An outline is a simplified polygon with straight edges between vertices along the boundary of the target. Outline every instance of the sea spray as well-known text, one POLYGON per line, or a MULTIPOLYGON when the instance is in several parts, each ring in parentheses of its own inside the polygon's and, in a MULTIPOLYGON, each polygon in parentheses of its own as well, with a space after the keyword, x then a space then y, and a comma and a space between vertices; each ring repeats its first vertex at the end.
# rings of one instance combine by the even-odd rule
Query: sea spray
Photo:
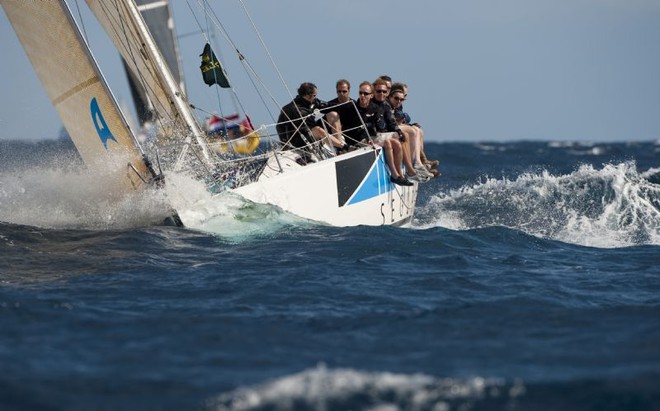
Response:
POLYGON ((644 178, 644 173, 637 173, 634 162, 608 164, 599 170, 590 165, 583 165, 570 174, 555 176, 545 171, 538 173, 525 173, 512 180, 488 178, 478 183, 433 196, 425 207, 418 212, 418 226, 423 227, 441 226, 461 230, 492 226, 502 226, 519 230, 532 235, 580 245, 609 248, 645 244, 660 244, 660 186, 644 178))
POLYGON ((144 227, 160 223, 168 214, 169 207, 164 197, 155 190, 149 190, 130 192, 120 196, 110 194, 105 186, 98 184, 98 179, 87 170, 70 170, 58 167, 41 167, 17 172, 0 172, 0 221, 16 224, 29 225, 46 228, 66 228, 95 229, 144 227))

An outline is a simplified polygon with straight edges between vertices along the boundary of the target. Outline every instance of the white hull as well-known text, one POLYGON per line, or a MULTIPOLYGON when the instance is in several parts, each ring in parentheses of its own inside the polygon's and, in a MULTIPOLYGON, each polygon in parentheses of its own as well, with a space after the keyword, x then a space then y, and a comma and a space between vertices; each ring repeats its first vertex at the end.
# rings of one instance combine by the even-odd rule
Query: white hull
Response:
POLYGON ((234 192, 253 202, 275 205, 286 211, 301 217, 335 226, 377 225, 404 225, 410 223, 413 217, 418 187, 417 182, 412 186, 397 186, 389 181, 389 174, 381 149, 363 148, 352 152, 315 163, 302 166, 295 161, 297 155, 290 151, 278 152, 277 159, 272 155, 258 181, 235 189, 234 192))

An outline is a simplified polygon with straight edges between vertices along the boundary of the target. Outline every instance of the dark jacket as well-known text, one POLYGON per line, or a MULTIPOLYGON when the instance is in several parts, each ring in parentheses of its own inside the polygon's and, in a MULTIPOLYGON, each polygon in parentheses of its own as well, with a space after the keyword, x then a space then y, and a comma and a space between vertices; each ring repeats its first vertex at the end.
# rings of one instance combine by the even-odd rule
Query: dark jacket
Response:
MULTIPOLYGON (((364 110, 359 107, 358 102, 352 99, 345 103, 341 104, 337 98, 336 98, 327 103, 326 112, 330 111, 334 111, 338 113, 342 126, 342 132, 348 137, 346 140, 347 145, 351 146, 368 137, 362 125, 362 119, 364 110)), ((375 107, 373 107, 371 111, 375 111, 375 107)), ((374 135, 374 132, 370 131, 371 135, 374 135)))
POLYGON ((396 109, 394 109, 394 116, 398 123, 401 124, 408 124, 408 125, 412 124, 411 118, 410 118, 409 114, 403 111, 403 105, 401 105, 396 109))
POLYGON ((378 116, 376 120, 376 132, 397 132, 401 136, 401 132, 397 122, 394 116, 392 107, 388 101, 379 102, 373 98, 371 102, 375 104, 379 109, 378 116))
POLYGON ((288 149, 302 147, 315 140, 311 135, 311 129, 319 124, 312 115, 315 109, 321 108, 325 105, 318 99, 311 103, 306 100, 301 96, 297 96, 294 100, 283 107, 280 113, 276 129, 278 133, 280 141, 284 144, 284 148, 288 149))
POLYGON ((377 122, 380 114, 380 110, 378 106, 372 101, 365 107, 361 107, 358 103, 356 106, 361 118, 361 119, 366 127, 366 131, 362 128, 357 129, 355 133, 360 133, 359 140, 369 137, 375 137, 377 130, 377 122))

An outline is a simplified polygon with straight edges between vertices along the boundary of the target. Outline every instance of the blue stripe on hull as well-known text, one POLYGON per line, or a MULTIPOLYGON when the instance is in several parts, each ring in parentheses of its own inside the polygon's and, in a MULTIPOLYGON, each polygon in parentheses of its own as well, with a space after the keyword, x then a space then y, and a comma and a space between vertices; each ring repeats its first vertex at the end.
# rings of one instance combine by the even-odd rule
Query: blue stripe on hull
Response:
POLYGON ((390 174, 384 160, 384 156, 382 150, 381 150, 376 161, 373 164, 367 175, 366 175, 361 184, 346 205, 354 204, 377 197, 394 189, 394 184, 391 183, 389 178, 390 174))

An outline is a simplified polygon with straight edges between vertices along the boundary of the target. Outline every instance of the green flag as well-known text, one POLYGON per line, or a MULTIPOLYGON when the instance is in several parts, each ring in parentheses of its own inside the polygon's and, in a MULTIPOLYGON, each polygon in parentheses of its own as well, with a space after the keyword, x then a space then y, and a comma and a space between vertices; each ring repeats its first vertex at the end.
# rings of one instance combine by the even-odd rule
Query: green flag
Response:
POLYGON ((203 77, 205 83, 210 86, 217 84, 223 88, 230 88, 229 82, 221 65, 211 48, 210 44, 207 43, 204 48, 203 52, 200 56, 202 61, 200 67, 203 77))

